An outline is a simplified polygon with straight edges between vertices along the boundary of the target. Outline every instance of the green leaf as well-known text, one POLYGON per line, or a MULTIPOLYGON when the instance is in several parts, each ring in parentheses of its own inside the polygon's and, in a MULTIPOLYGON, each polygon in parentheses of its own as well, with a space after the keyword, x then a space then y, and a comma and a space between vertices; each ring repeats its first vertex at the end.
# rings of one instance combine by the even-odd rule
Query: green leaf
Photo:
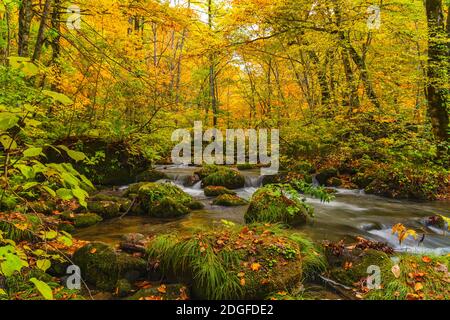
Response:
POLYGON ((69 200, 73 199, 73 195, 71 189, 61 188, 56 191, 56 194, 60 199, 65 200, 69 200))
POLYGON ((86 155, 82 152, 72 150, 68 150, 66 151, 69 157, 78 162, 78 161, 82 161, 82 160, 86 159, 86 155))
POLYGON ((15 166, 18 170, 19 169, 23 176, 28 179, 33 179, 35 176, 35 172, 33 168, 32 167, 20 164, 19 164, 15 166))
POLYGON ((54 101, 62 103, 64 105, 68 106, 73 104, 74 102, 70 98, 63 94, 56 92, 47 90, 43 90, 42 93, 47 96, 52 98, 54 101))
POLYGON ((0 130, 5 131, 15 126, 18 122, 19 121, 19 117, 9 113, 3 113, 1 114, 0 115, 0 130))
POLYGON ((87 208, 87 204, 86 200, 85 200, 88 195, 88 193, 84 190, 80 188, 76 188, 72 189, 72 191, 73 195, 79 200, 80 205, 84 206, 83 207, 87 208))
POLYGON ((40 183, 37 182, 29 182, 27 183, 22 186, 22 190, 25 191, 34 187, 40 183))
POLYGON ((42 237, 47 240, 51 240, 55 239, 58 235, 58 233, 56 231, 52 230, 48 231, 43 231, 42 233, 42 237))
POLYGON ((7 295, 6 291, 0 288, 0 295, 7 295))
POLYGON ((35 147, 31 147, 23 152, 23 155, 26 157, 34 157, 39 156, 42 152, 42 148, 35 147))
POLYGON ((51 264, 51 261, 47 259, 36 260, 36 266, 41 270, 45 272, 46 271, 50 268, 51 264))
POLYGON ((31 278, 30 281, 31 282, 35 285, 36 288, 40 293, 46 300, 53 300, 53 294, 51 289, 48 284, 42 281, 35 278, 31 278))
POLYGON ((47 186, 42 186, 43 189, 53 197, 56 197, 56 192, 54 190, 47 186))
POLYGON ((67 236, 59 236, 57 239, 58 242, 61 243, 66 246, 69 247, 73 245, 73 242, 71 238, 67 236))
POLYGON ((8 57, 9 62, 12 69, 15 69, 23 72, 26 76, 31 77, 36 75, 39 73, 39 69, 33 62, 32 63, 30 58, 24 57, 8 57))
POLYGON ((0 138, 0 142, 5 150, 14 150, 17 148, 17 144, 12 138, 7 135, 2 135, 0 138))

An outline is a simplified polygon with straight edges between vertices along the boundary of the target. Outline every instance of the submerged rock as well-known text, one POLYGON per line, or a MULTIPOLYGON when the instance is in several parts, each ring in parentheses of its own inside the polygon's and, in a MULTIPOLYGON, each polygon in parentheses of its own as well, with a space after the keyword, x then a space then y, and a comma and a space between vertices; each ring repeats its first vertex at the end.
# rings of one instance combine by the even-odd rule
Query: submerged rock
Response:
POLYGON ((297 234, 292 234, 281 229, 259 225, 247 227, 229 225, 201 231, 193 230, 187 234, 170 234, 157 236, 149 243, 148 250, 150 264, 156 261, 159 269, 167 278, 176 282, 186 283, 190 286, 193 298, 204 299, 264 299, 270 293, 276 291, 283 291, 298 284, 301 280, 312 272, 323 270, 325 263, 323 256, 308 240, 297 234))
POLYGON ((145 260, 123 253, 116 252, 112 247, 100 242, 93 242, 77 250, 73 256, 73 262, 80 267, 82 276, 84 280, 101 290, 105 290, 110 291, 115 289, 119 279, 126 279, 129 281, 134 281, 146 275, 147 268, 147 264, 145 260))
POLYGON ((259 189, 251 198, 250 205, 244 216, 246 223, 260 222, 267 223, 283 223, 291 225, 297 225, 306 223, 307 219, 307 216, 312 214, 312 209, 302 201, 294 197, 289 197, 289 194, 285 193, 281 187, 278 190, 273 187, 275 185, 271 185, 259 189))
POLYGON ((245 200, 235 195, 225 194, 218 196, 213 202, 213 205, 224 206, 230 207, 235 206, 242 206, 247 204, 249 203, 245 200))

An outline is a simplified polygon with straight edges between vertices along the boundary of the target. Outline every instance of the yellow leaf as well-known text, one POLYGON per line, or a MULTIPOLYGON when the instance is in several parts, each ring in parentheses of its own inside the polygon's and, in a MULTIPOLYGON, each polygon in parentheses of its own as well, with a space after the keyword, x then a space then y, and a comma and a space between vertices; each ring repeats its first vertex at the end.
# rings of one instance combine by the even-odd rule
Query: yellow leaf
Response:
POLYGON ((252 271, 259 271, 259 270, 261 267, 262 266, 258 263, 252 263, 251 268, 252 271))
POLYGON ((422 283, 419 282, 415 284, 414 289, 416 292, 423 290, 423 286, 422 283))

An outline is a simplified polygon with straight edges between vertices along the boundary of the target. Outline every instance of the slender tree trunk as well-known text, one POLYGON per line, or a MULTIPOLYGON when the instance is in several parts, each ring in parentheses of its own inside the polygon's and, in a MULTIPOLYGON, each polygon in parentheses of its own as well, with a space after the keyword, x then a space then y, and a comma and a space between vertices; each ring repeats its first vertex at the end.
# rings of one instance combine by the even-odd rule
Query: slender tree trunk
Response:
POLYGON ((44 6, 44 10, 42 14, 40 25, 37 38, 34 52, 32 60, 35 61, 39 59, 41 54, 43 43, 44 45, 44 35, 46 28, 46 26, 47 18, 50 12, 51 7, 53 0, 46 0, 44 6))
MULTIPOLYGON (((218 121, 217 99, 216 98, 216 90, 215 83, 216 85, 215 76, 215 58, 213 53, 211 53, 209 59, 210 66, 209 69, 209 76, 210 98, 211 108, 213 115, 213 126, 216 126, 218 121)), ((211 31, 213 27, 212 16, 212 0, 208 0, 208 24, 211 31)))
POLYGON ((439 145, 439 155, 442 156, 446 153, 447 146, 443 145, 448 143, 449 135, 448 136, 449 124, 449 112, 447 107, 448 99, 448 89, 445 88, 448 83, 448 71, 449 51, 447 42, 448 40, 447 31, 445 27, 443 7, 442 0, 426 0, 426 9, 428 25, 428 66, 427 70, 428 78, 427 90, 428 110, 428 114, 430 118, 434 136, 439 145))
POLYGON ((29 56, 29 44, 30 30, 33 13, 32 12, 32 0, 22 0, 19 11, 19 21, 18 44, 18 56, 25 57, 29 56))

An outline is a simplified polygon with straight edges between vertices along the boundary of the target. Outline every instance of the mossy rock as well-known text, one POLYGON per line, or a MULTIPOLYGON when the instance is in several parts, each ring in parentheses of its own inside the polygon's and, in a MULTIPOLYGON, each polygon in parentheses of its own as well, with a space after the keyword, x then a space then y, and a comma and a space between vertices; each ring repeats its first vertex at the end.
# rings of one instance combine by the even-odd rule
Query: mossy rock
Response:
POLYGON ((205 178, 210 175, 219 171, 220 167, 216 165, 204 165, 201 169, 194 172, 194 174, 198 176, 201 180, 205 178))
POLYGON ((69 157, 66 152, 59 152, 49 147, 44 150, 49 162, 62 163, 71 163, 76 170, 89 177, 92 183, 99 185, 125 185, 134 182, 134 177, 148 168, 150 164, 143 152, 129 141, 123 140, 117 140, 113 141, 100 137, 76 136, 72 136, 54 142, 54 145, 63 145, 72 150, 82 151, 88 158, 96 158, 96 163, 88 166, 84 165, 81 161, 77 162, 69 157))
POLYGON ((337 177, 339 174, 338 170, 335 168, 328 168, 321 170, 316 176, 317 181, 322 185, 327 185, 327 182, 329 179, 337 177))
POLYGON ((246 164, 240 164, 236 165, 236 168, 239 170, 243 171, 248 170, 252 170, 258 168, 258 165, 254 164, 244 163, 246 164))
POLYGON ((114 218, 120 216, 121 208, 121 204, 117 202, 113 201, 88 201, 88 204, 87 209, 91 212, 95 213, 99 215, 103 218, 105 219, 109 219, 114 218))
POLYGON ((332 278, 337 281, 348 286, 366 287, 368 291, 362 295, 365 300, 448 300, 450 297, 450 289, 448 285, 450 278, 450 274, 448 271, 450 267, 450 256, 444 256, 440 257, 434 256, 425 256, 402 253, 392 256, 380 251, 371 249, 361 250, 354 249, 341 256, 339 265, 335 261, 329 271, 332 278), (381 275, 381 282, 379 288, 368 288, 367 287, 367 277, 374 273, 368 267, 380 269, 381 275))
POLYGON ((126 279, 129 281, 134 281, 142 277, 146 274, 146 269, 147 263, 143 259, 122 253, 118 253, 111 247, 106 244, 99 242, 93 242, 79 249, 74 253, 73 258, 74 263, 80 267, 83 279, 97 288, 101 290, 111 291, 115 289, 119 279, 126 279))
POLYGON ((71 221, 73 224, 75 228, 84 228, 89 227, 103 221, 102 217, 94 213, 86 213, 78 214, 67 212, 62 214, 61 218, 67 221, 71 221))
POLYGON ((130 186, 127 192, 128 195, 134 195, 135 199, 135 203, 131 211, 133 214, 144 215, 161 218, 173 218, 183 216, 188 214, 192 207, 199 207, 199 205, 194 202, 193 198, 178 187, 171 183, 141 183, 130 186))
POLYGON ((136 182, 154 182, 165 179, 169 179, 169 177, 164 173, 154 169, 149 169, 145 171, 136 176, 136 182))
POLYGON ((226 194, 231 195, 236 195, 236 192, 233 191, 221 186, 209 186, 204 188, 204 192, 205 196, 210 197, 215 197, 226 194))
POLYGON ((189 203, 186 205, 189 209, 194 210, 200 210, 204 209, 205 205, 203 203, 199 201, 193 200, 193 201, 189 203))
POLYGON ((327 185, 333 187, 338 187, 342 186, 343 183, 342 180, 336 177, 332 177, 334 178, 330 178, 327 182, 327 185))
POLYGON ((275 175, 265 175, 262 179, 262 185, 265 186, 271 184, 281 183, 285 183, 288 182, 288 173, 286 172, 281 172, 275 175))
POLYGON ((51 215, 56 208, 56 206, 54 202, 50 201, 36 201, 34 202, 28 203, 28 212, 35 213, 33 212, 40 213, 47 215, 51 215))
POLYGON ((58 229, 59 231, 63 231, 71 234, 75 232, 75 225, 74 227, 73 223, 66 221, 61 221, 58 225, 58 229))
POLYGON ((125 297, 129 295, 132 292, 133 288, 132 284, 126 279, 119 279, 116 285, 116 292, 117 296, 121 297, 125 297))
POLYGON ((156 285, 152 287, 144 289, 141 289, 131 296, 125 300, 184 300, 188 299, 189 295, 189 291, 186 285, 180 284, 163 284, 159 285, 156 285))
POLYGON ((249 203, 247 201, 235 195, 225 194, 223 194, 216 198, 213 202, 214 205, 231 207, 236 206, 241 206, 246 205, 249 203))
POLYGON ((229 189, 237 189, 245 187, 245 179, 243 175, 238 171, 228 168, 220 166, 218 170, 206 176, 202 181, 202 187, 215 186, 220 186, 225 187, 229 189))
POLYGON ((193 298, 214 300, 227 299, 263 299, 270 293, 276 291, 283 291, 300 283, 307 274, 304 270, 322 270, 325 266, 325 260, 319 250, 309 241, 300 235, 290 233, 279 228, 256 225, 242 227, 242 226, 229 225, 203 230, 193 230, 189 233, 160 235, 154 238, 149 244, 148 251, 150 261, 157 261, 162 273, 169 279, 190 285, 193 298))
POLYGON ((307 206, 304 202, 294 197, 289 197, 289 195, 284 192, 282 188, 278 189, 274 189, 273 184, 259 189, 251 198, 250 205, 244 217, 246 223, 262 222, 263 223, 282 223, 290 225, 300 225, 306 223, 307 219, 307 216, 312 214, 311 208, 307 206))

